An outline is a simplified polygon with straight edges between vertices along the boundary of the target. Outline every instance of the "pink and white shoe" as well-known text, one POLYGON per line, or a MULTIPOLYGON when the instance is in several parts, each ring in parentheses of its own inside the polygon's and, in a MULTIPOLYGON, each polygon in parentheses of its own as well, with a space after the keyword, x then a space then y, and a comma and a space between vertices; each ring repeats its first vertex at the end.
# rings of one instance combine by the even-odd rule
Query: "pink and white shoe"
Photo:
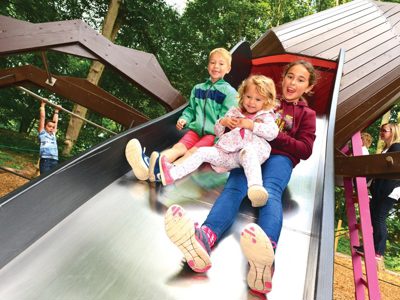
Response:
POLYGON ((165 156, 161 155, 161 157, 159 160, 159 166, 162 184, 165 186, 165 185, 169 185, 173 183, 175 181, 170 174, 170 170, 173 166, 172 164, 168 162, 167 158, 165 156))
POLYGON ((240 242, 241 248, 249 263, 250 267, 247 277, 247 281, 249 288, 260 293, 267 293, 271 291, 272 287, 272 281, 274 257, 273 247, 270 240, 263 230, 255 223, 250 223, 242 230, 240 242))
POLYGON ((201 228, 197 228, 194 223, 186 214, 186 213, 182 207, 178 205, 172 205, 167 211, 165 215, 165 227, 167 235, 172 242, 176 245, 183 254, 188 265, 193 271, 201 273, 205 272, 211 267, 210 252, 211 250, 209 245, 207 236, 201 228))

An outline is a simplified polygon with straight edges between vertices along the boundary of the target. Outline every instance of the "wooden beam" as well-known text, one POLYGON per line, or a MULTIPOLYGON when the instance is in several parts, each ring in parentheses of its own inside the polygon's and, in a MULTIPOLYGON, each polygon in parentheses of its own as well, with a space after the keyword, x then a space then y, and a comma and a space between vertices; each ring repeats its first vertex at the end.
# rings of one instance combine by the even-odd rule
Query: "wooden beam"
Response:
POLYGON ((356 156, 335 156, 335 174, 339 176, 350 177, 362 177, 383 178, 400 179, 400 152, 390 152, 392 153, 370 155, 356 156))
MULTIPOLYGON (((28 52, 52 48, 62 52, 64 45, 68 48, 66 52, 77 51, 76 45, 85 50, 80 52, 81 55, 87 52, 91 54, 100 62, 113 68, 120 73, 127 79, 152 96, 168 110, 176 109, 187 102, 184 98, 170 83, 162 73, 157 61, 154 56, 148 54, 144 54, 139 51, 130 51, 120 46, 114 44, 93 29, 81 20, 75 20, 51 22, 34 24, 28 22, 13 20, 12 25, 7 25, 7 30, 0 31, 0 55, 28 52), (143 59, 145 55, 147 59, 143 59)), ((9 18, 0 15, 0 24, 7 24, 9 18)))
POLYGON ((128 128, 147 122, 149 118, 112 95, 92 84, 85 79, 51 75, 57 80, 52 86, 46 83, 47 77, 47 73, 41 69, 31 65, 27 65, 19 67, 0 70, 0 88, 16 84, 24 86, 29 82, 53 92, 74 102, 79 104, 128 128))

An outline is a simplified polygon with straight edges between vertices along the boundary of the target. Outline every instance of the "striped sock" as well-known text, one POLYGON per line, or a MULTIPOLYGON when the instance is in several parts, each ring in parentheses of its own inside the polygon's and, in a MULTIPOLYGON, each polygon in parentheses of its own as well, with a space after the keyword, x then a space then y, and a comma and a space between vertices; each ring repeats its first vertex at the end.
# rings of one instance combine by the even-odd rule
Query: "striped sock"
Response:
POLYGON ((201 228, 206 234, 208 239, 208 240, 210 248, 212 248, 214 245, 217 239, 217 237, 215 233, 208 227, 205 225, 201 226, 201 228))

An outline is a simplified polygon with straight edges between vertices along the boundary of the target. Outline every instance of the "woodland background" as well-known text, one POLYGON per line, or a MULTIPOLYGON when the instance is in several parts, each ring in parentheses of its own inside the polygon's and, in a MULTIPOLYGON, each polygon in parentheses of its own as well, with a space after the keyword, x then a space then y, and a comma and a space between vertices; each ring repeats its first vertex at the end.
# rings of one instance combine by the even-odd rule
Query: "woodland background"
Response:
MULTIPOLYGON (((188 98, 193 84, 204 81, 207 77, 207 57, 210 50, 216 47, 232 48, 240 41, 245 40, 252 44, 264 33, 271 28, 350 1, 318 0, 272 0, 268 1, 254 0, 188 0, 185 10, 181 14, 162 0, 69 0, 47 1, 25 0, 0 1, 0 14, 21 20, 37 23, 81 19, 99 32, 103 31, 105 16, 114 14, 115 20, 109 38, 116 44, 154 54, 173 86, 188 98)), ((14 88, 0 89, 0 166, 7 165, 15 169, 24 168, 22 164, 13 162, 13 157, 24 154, 34 160, 38 158, 37 132, 40 102, 14 88)), ((165 114, 165 109, 150 97, 126 81, 111 69, 106 67, 97 80, 100 87, 152 118, 165 114)), ((59 129, 57 135, 62 160, 68 159, 109 138, 110 134, 89 124, 83 124, 82 129, 75 129, 79 134, 73 147, 68 149, 64 143, 68 132, 71 128, 69 115, 60 112, 59 129)), ((55 52, 47 51, 47 57, 51 73, 61 75, 89 78, 93 61, 55 52)), ((388 268, 400 271, 400 215, 398 205, 389 219, 389 240, 385 263, 388 268)), ((0 69, 29 64, 44 68, 41 52, 0 57, 0 69)), ((71 102, 47 91, 32 87, 36 93, 71 111, 76 111, 77 107, 71 102)), ((116 132, 125 130, 119 124, 88 111, 85 118, 116 132)), ((346 229, 343 195, 341 188, 336 188, 337 197, 336 220, 342 219, 346 229)), ((379 119, 366 130, 375 138, 369 152, 375 153, 378 145, 379 127, 383 119, 379 119)), ((400 106, 395 105, 383 120, 398 120, 400 106)), ((343 233, 339 242, 339 251, 349 253, 348 238, 343 233)), ((47 106, 47 117, 52 116, 53 107, 47 106)), ((400 0, 386 1, 400 3, 400 0)))

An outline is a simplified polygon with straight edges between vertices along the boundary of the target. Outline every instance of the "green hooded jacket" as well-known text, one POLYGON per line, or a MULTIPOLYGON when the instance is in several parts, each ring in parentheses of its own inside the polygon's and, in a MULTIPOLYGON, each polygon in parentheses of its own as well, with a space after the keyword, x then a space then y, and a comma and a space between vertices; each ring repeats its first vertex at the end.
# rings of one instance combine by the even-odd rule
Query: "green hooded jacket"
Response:
POLYGON ((187 108, 182 113, 180 118, 188 121, 185 127, 194 131, 201 137, 208 134, 215 135, 214 130, 214 125, 219 118, 223 117, 230 107, 238 105, 238 96, 237 92, 229 83, 222 79, 221 79, 214 83, 209 78, 206 82, 195 85, 191 92, 191 94, 187 108))

